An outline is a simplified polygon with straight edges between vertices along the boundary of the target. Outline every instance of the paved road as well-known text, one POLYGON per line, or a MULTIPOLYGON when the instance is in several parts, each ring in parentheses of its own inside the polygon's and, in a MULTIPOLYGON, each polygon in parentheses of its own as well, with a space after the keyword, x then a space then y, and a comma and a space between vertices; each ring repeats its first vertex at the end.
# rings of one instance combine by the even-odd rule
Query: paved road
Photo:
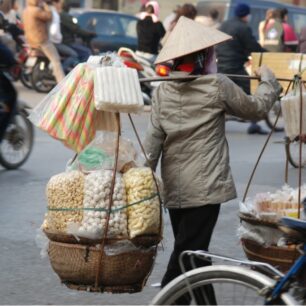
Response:
MULTIPOLYGON (((28 162, 20 169, 16 171, 6 171, 0 167, 0 222, 1 226, 0 237, 0 304, 107 304, 147 304, 158 291, 150 285, 160 281, 168 259, 173 241, 167 213, 164 215, 165 223, 163 247, 160 248, 154 269, 143 292, 136 294, 100 294, 79 292, 68 289, 62 285, 50 266, 48 258, 41 258, 39 249, 35 243, 36 232, 42 222, 46 209, 45 186, 51 176, 63 171, 68 160, 74 154, 61 144, 40 131, 36 130, 35 144, 33 152, 28 162)), ((221 214, 212 240, 211 251, 236 257, 243 258, 244 254, 240 245, 236 232, 239 222, 237 215, 238 211, 238 202, 242 197, 249 175, 265 139, 265 136, 250 136, 245 133, 248 124, 229 122, 227 126, 227 135, 229 143, 231 158, 231 165, 238 192, 238 199, 225 203, 222 207, 221 214)), ((271 191, 283 185, 285 155, 283 145, 275 142, 282 139, 284 134, 280 133, 273 136, 272 141, 264 155, 250 190, 250 196, 260 191, 271 191)), ((23 89, 19 85, 20 97, 28 101, 33 106, 38 103, 43 96, 23 89)), ((138 130, 143 139, 148 119, 148 114, 134 116, 138 130)), ((135 138, 125 116, 123 116, 123 135, 135 141, 135 138)), ((297 170, 290 169, 291 182, 295 186, 297 182, 297 170)))

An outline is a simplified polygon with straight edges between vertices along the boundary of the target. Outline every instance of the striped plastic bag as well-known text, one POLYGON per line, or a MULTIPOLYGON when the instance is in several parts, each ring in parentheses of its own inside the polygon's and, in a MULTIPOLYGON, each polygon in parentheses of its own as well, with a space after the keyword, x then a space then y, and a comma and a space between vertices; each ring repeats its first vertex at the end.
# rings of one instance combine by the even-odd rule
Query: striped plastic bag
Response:
MULTIPOLYGON (((97 126, 103 127, 103 119, 106 115, 97 111, 94 104, 94 71, 93 67, 84 63, 76 66, 66 77, 60 84, 53 89, 39 105, 35 108, 30 116, 30 120, 38 127, 56 139, 62 141, 64 145, 77 152, 81 151, 91 142, 95 135, 97 126)), ((106 130, 115 130, 115 120, 112 125, 108 122, 106 130)))

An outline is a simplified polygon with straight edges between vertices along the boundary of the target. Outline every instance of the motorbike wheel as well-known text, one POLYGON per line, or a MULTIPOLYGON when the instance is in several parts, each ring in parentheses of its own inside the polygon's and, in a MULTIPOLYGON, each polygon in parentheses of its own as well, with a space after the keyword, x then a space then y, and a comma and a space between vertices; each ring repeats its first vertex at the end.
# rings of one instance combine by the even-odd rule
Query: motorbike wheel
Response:
MULTIPOLYGON (((280 101, 277 101, 267 115, 265 119, 267 126, 271 129, 273 128, 275 121, 281 108, 280 101)), ((280 132, 284 130, 284 119, 281 113, 280 115, 277 124, 275 127, 274 131, 276 132, 280 132)))
POLYGON ((32 86, 31 74, 31 71, 28 71, 23 67, 20 74, 20 80, 21 82, 26 88, 30 89, 34 88, 32 86))
POLYGON ((42 61, 38 61, 33 68, 31 78, 31 82, 33 87, 37 92, 42 93, 48 93, 56 84, 55 79, 53 82, 52 79, 51 74, 49 70, 48 65, 47 63, 42 61))
POLYGON ((29 157, 33 147, 34 135, 34 131, 33 127, 31 123, 27 118, 28 114, 25 110, 20 110, 14 117, 12 123, 8 127, 6 131, 3 139, 0 145, 0 164, 7 169, 10 170, 16 169, 23 165, 29 157))

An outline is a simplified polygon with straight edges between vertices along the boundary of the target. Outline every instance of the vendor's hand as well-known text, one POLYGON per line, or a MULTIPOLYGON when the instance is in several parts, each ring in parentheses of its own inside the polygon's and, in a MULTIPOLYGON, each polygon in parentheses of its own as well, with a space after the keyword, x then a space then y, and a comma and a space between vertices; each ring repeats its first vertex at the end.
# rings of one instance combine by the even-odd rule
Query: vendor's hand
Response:
POLYGON ((273 72, 265 65, 260 66, 262 67, 257 68, 257 71, 256 69, 255 73, 262 81, 268 81, 274 78, 275 78, 275 76, 273 72))

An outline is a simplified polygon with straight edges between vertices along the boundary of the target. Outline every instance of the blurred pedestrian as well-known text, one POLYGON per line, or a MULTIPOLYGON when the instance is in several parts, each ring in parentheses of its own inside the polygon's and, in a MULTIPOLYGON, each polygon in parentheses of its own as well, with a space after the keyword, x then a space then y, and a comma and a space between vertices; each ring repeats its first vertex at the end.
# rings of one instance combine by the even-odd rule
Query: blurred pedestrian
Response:
POLYGON ((164 19, 163 24, 164 27, 166 31, 168 31, 171 25, 171 24, 175 19, 181 8, 180 4, 179 6, 178 4, 173 11, 164 19))
POLYGON ((304 26, 301 30, 299 38, 299 52, 302 53, 306 53, 306 26, 304 26))
POLYGON ((285 8, 281 8, 280 11, 283 29, 284 31, 284 36, 285 52, 296 52, 298 47, 298 38, 295 32, 293 27, 288 23, 288 10, 285 8))
POLYGON ((54 74, 57 82, 60 82, 65 76, 61 63, 59 54, 53 43, 49 39, 49 32, 48 30, 49 24, 52 20, 52 13, 50 8, 47 3, 41 0, 27 0, 27 5, 23 13, 22 20, 23 18, 24 28, 26 39, 31 48, 37 48, 41 49, 46 56, 50 61, 52 65, 54 74))
POLYGON ((60 18, 61 24, 61 30, 63 37, 62 43, 70 47, 77 52, 78 56, 80 62, 86 62, 90 55, 92 55, 92 51, 90 48, 79 42, 77 42, 77 38, 81 38, 83 42, 89 46, 91 42, 92 38, 96 37, 96 33, 82 29, 79 24, 75 21, 75 17, 68 13, 71 6, 70 2, 66 0, 61 0, 60 18))
POLYGON ((12 7, 11 8, 7 14, 5 14, 5 18, 7 19, 9 23, 14 24, 18 24, 16 23, 20 22, 19 9, 19 5, 17 1, 16 0, 12 0, 11 3, 12 7))
POLYGON ((62 9, 62 5, 61 0, 52 0, 50 6, 52 13, 52 21, 49 27, 49 36, 50 40, 55 46, 59 54, 59 55, 63 57, 62 61, 62 65, 65 72, 69 72, 73 67, 79 63, 79 60, 77 52, 69 46, 63 43, 63 36, 61 30, 60 13, 62 9))
MULTIPOLYGON (((224 75, 210 73, 211 65, 215 65, 213 58, 213 46, 225 43, 231 36, 212 28, 208 28, 187 18, 181 17, 158 56, 156 64, 173 60, 172 75, 188 76, 190 74, 199 76, 194 80, 182 80, 162 83, 157 89, 153 98, 151 117, 145 140, 145 148, 148 158, 148 165, 155 171, 161 155, 161 172, 164 185, 164 205, 169 211, 170 219, 174 236, 174 247, 166 270, 161 283, 162 288, 182 273, 179 263, 179 255, 185 250, 208 250, 212 234, 219 215, 221 203, 226 202, 236 197, 236 191, 229 164, 229 153, 225 130, 225 112, 246 119, 258 119, 263 118, 278 98, 281 88, 274 75, 267 67, 261 67, 258 71, 261 81, 254 96, 247 95, 240 88, 224 75)), ((217 305, 212 286, 202 286, 199 295, 203 297, 203 290, 205 290, 209 301, 192 301, 198 305, 217 305)), ((210 264, 202 260, 195 259, 195 264, 201 266, 210 264)), ((191 269, 190 259, 186 259, 183 264, 187 270, 191 269)), ((189 305, 188 294, 185 301, 181 300, 182 304, 189 305)))
POLYGON ((269 21, 264 30, 264 38, 263 47, 267 50, 271 52, 285 52, 284 33, 284 29, 282 23, 282 18, 281 11, 280 9, 277 9, 273 10, 272 16, 269 21))
POLYGON ((187 3, 185 4, 177 10, 176 16, 172 22, 171 23, 164 37, 161 42, 161 43, 163 46, 166 42, 169 35, 174 28, 180 17, 183 16, 190 19, 194 20, 195 19, 197 15, 197 11, 196 7, 193 4, 187 3))
POLYGON ((136 53, 154 63, 154 61, 158 53, 161 38, 165 35, 165 30, 162 24, 159 20, 159 5, 157 1, 149 1, 146 5, 146 11, 140 14, 140 19, 137 23, 138 46, 136 53))
POLYGON ((269 25, 273 16, 274 9, 272 8, 271 8, 266 11, 266 13, 265 20, 261 21, 259 24, 258 28, 259 42, 262 47, 264 44, 265 30, 269 25))
MULTIPOLYGON (((216 47, 218 70, 218 72, 226 74, 234 74, 248 76, 248 74, 245 68, 245 64, 248 60, 252 52, 263 52, 265 51, 256 40, 251 29, 248 25, 248 20, 250 13, 250 8, 248 4, 240 3, 235 6, 235 17, 222 23, 219 30, 230 35, 234 38, 216 47)), ((240 79, 236 78, 232 80, 245 91, 246 94, 251 94, 250 85, 250 81, 246 79, 240 79)), ((255 122, 252 122, 247 131, 250 134, 267 134, 267 131, 263 130, 260 125, 255 122)))
POLYGON ((210 10, 208 16, 197 16, 195 19, 195 21, 197 21, 203 24, 203 25, 208 27, 219 28, 220 24, 219 19, 218 21, 219 15, 219 11, 216 9, 214 8, 210 10))

